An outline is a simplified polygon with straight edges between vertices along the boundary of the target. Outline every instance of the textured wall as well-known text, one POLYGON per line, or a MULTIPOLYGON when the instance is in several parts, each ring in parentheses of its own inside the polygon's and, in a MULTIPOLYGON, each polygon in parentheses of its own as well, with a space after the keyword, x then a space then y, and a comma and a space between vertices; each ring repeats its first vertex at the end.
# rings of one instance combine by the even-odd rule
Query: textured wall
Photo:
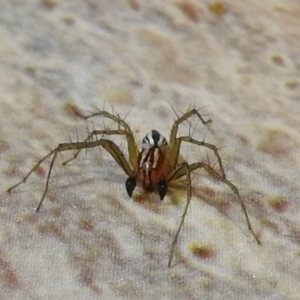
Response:
MULTIPOLYGON (((0 299, 300 299, 300 240, 283 235, 300 235, 299 201, 300 159, 299 153, 300 135, 300 71, 300 1, 185 1, 133 0, 123 1, 1 0, 0 5, 0 171, 1 185, 0 208, 0 299), (193 137, 217 145, 223 158, 228 178, 237 185, 244 200, 254 229, 260 237, 263 246, 258 246, 248 230, 240 205, 229 188, 212 179, 204 171, 193 174, 194 195, 171 268, 167 268, 170 246, 185 205, 174 205, 174 198, 184 201, 185 192, 174 188, 162 203, 155 194, 138 197, 137 201, 129 200, 124 185, 127 176, 104 151, 89 150, 65 168, 60 165, 73 153, 60 154, 55 165, 48 193, 40 213, 33 211, 42 195, 49 165, 49 159, 22 185, 8 195, 5 190, 24 176, 34 163, 59 143, 84 139, 88 128, 113 128, 112 122, 99 118, 87 124, 75 115, 94 111, 93 106, 120 114, 130 124, 138 143, 151 128, 159 129, 167 138, 176 113, 180 114, 195 106, 206 117, 214 120, 206 129, 195 117, 181 126, 180 134, 192 133, 193 137)), ((186 161, 207 161, 207 151, 186 144, 181 150, 186 161)), ((125 141, 116 137, 116 143, 126 150, 125 141)), ((209 156, 211 164, 216 161, 209 156)))

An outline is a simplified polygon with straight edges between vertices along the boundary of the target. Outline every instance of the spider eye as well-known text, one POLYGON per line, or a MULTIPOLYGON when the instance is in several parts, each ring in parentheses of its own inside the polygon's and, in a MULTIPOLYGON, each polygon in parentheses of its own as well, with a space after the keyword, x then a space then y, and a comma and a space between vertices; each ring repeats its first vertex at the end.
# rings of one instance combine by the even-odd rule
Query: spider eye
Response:
POLYGON ((159 181, 156 187, 157 190, 159 194, 161 200, 163 200, 168 190, 167 182, 164 180, 160 180, 162 181, 159 181))
POLYGON ((127 193, 128 193, 129 197, 132 197, 132 194, 136 186, 136 178, 132 177, 129 177, 126 181, 125 185, 127 193))

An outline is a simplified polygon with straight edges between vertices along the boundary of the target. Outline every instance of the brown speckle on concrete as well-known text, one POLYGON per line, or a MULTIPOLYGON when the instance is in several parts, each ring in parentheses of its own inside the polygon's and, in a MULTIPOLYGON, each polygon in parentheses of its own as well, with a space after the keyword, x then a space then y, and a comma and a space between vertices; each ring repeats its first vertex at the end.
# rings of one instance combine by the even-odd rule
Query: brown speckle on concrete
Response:
POLYGON ((41 166, 36 167, 34 170, 34 171, 38 176, 44 178, 47 172, 47 171, 44 167, 40 165, 41 166))
POLYGON ((0 254, 0 279, 5 286, 5 287, 14 288, 18 288, 20 284, 19 280, 15 271, 11 266, 9 262, 5 260, 5 259, 1 253, 0 254))
POLYGON ((87 231, 93 231, 94 229, 94 225, 92 220, 90 219, 88 219, 82 218, 79 223, 79 227, 84 230, 87 231))
POLYGON ((84 115, 81 109, 75 103, 71 102, 66 102, 65 104, 64 102, 63 108, 66 113, 67 114, 72 117, 74 118, 78 118, 82 119, 84 116, 84 115))
POLYGON ((292 90, 298 88, 300 84, 299 80, 295 79, 292 79, 285 82, 285 84, 286 88, 292 90))
POLYGON ((292 137, 291 134, 278 127, 273 127, 267 126, 269 127, 265 127, 264 134, 257 148, 276 157, 285 158, 286 158, 292 155, 292 150, 295 145, 295 142, 292 137))
POLYGON ((228 8, 227 4, 226 4, 223 2, 215 2, 210 4, 209 5, 209 10, 213 13, 217 15, 224 15, 228 13, 228 8))
POLYGON ((202 12, 200 8, 196 3, 189 1, 184 0, 177 3, 178 6, 187 17, 194 22, 198 22, 200 21, 200 17, 202 12))
POLYGON ((128 0, 128 3, 131 8, 137 11, 139 11, 141 8, 140 2, 139 1, 141 0, 128 0))
POLYGON ((63 231, 61 226, 56 223, 52 221, 47 221, 43 223, 38 225, 37 228, 39 232, 46 235, 50 235, 61 239, 62 238, 64 237, 63 231))
POLYGON ((53 9, 58 5, 59 1, 57 0, 41 0, 41 4, 45 7, 49 9, 53 9))
POLYGON ((288 207, 288 203, 286 199, 281 196, 277 196, 279 195, 275 196, 270 196, 266 199, 268 203, 275 211, 280 212, 284 212, 288 207))
POLYGON ((74 24, 75 23, 75 19, 74 15, 68 14, 66 14, 62 16, 62 19, 65 24, 70 26, 74 24))
POLYGON ((271 59, 274 63, 275 64, 279 66, 283 66, 285 65, 284 60, 282 56, 278 54, 273 54, 272 56, 271 54, 271 59))
POLYGON ((213 245, 205 244, 206 243, 193 242, 189 247, 191 251, 194 255, 195 256, 202 259, 209 259, 215 256, 216 254, 212 246, 213 245))

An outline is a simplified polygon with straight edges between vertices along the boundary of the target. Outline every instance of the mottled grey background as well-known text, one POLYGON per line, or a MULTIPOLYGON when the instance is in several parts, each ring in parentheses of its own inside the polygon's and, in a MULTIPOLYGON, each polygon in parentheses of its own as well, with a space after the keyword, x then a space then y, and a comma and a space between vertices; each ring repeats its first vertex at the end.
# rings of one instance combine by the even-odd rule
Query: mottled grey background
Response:
MULTIPOLYGON (((283 235, 300 235, 299 193, 300 167, 299 145, 300 141, 300 73, 300 1, 176 1, 142 0, 114 1, 12 0, 0 2, 0 167, 1 185, 0 208, 0 299, 295 299, 300 299, 300 240, 283 235), (224 161, 228 177, 239 187, 255 231, 261 237, 262 247, 257 245, 248 230, 239 204, 228 187, 221 185, 203 172, 193 175, 194 196, 171 268, 167 268, 170 245, 184 206, 172 204, 172 197, 167 197, 162 203, 154 193, 140 202, 129 200, 124 188, 125 174, 104 151, 90 150, 66 167, 59 165, 73 153, 59 154, 50 185, 50 190, 40 213, 33 212, 43 192, 49 161, 45 162, 40 170, 9 196, 5 190, 24 176, 34 163, 59 143, 85 139, 87 128, 112 127, 112 123, 99 119, 87 124, 75 115, 77 106, 84 114, 93 110, 93 106, 113 110, 129 122, 138 142, 154 127, 167 137, 175 115, 171 107, 179 114, 193 107, 200 108, 205 117, 214 119, 209 128, 204 128, 195 118, 181 127, 180 133, 187 133, 191 127, 194 137, 217 145, 224 161), (191 251, 191 245, 202 246, 198 256, 191 251)), ((188 145, 182 148, 182 154, 188 161, 207 160, 206 151, 188 145)), ((174 189, 173 194, 184 202, 185 193, 174 189)), ((115 140, 125 148, 125 142, 120 139, 115 140)))

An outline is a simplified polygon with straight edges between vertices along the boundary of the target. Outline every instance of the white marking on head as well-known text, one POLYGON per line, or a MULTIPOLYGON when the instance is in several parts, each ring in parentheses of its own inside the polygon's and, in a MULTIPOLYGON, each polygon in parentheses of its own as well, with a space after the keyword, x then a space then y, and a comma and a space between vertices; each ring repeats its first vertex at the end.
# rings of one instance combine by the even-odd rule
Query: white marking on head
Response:
POLYGON ((143 138, 142 143, 142 150, 144 150, 149 149, 153 147, 157 147, 163 145, 167 145, 167 141, 166 140, 158 131, 154 130, 153 130, 150 132, 143 138))

